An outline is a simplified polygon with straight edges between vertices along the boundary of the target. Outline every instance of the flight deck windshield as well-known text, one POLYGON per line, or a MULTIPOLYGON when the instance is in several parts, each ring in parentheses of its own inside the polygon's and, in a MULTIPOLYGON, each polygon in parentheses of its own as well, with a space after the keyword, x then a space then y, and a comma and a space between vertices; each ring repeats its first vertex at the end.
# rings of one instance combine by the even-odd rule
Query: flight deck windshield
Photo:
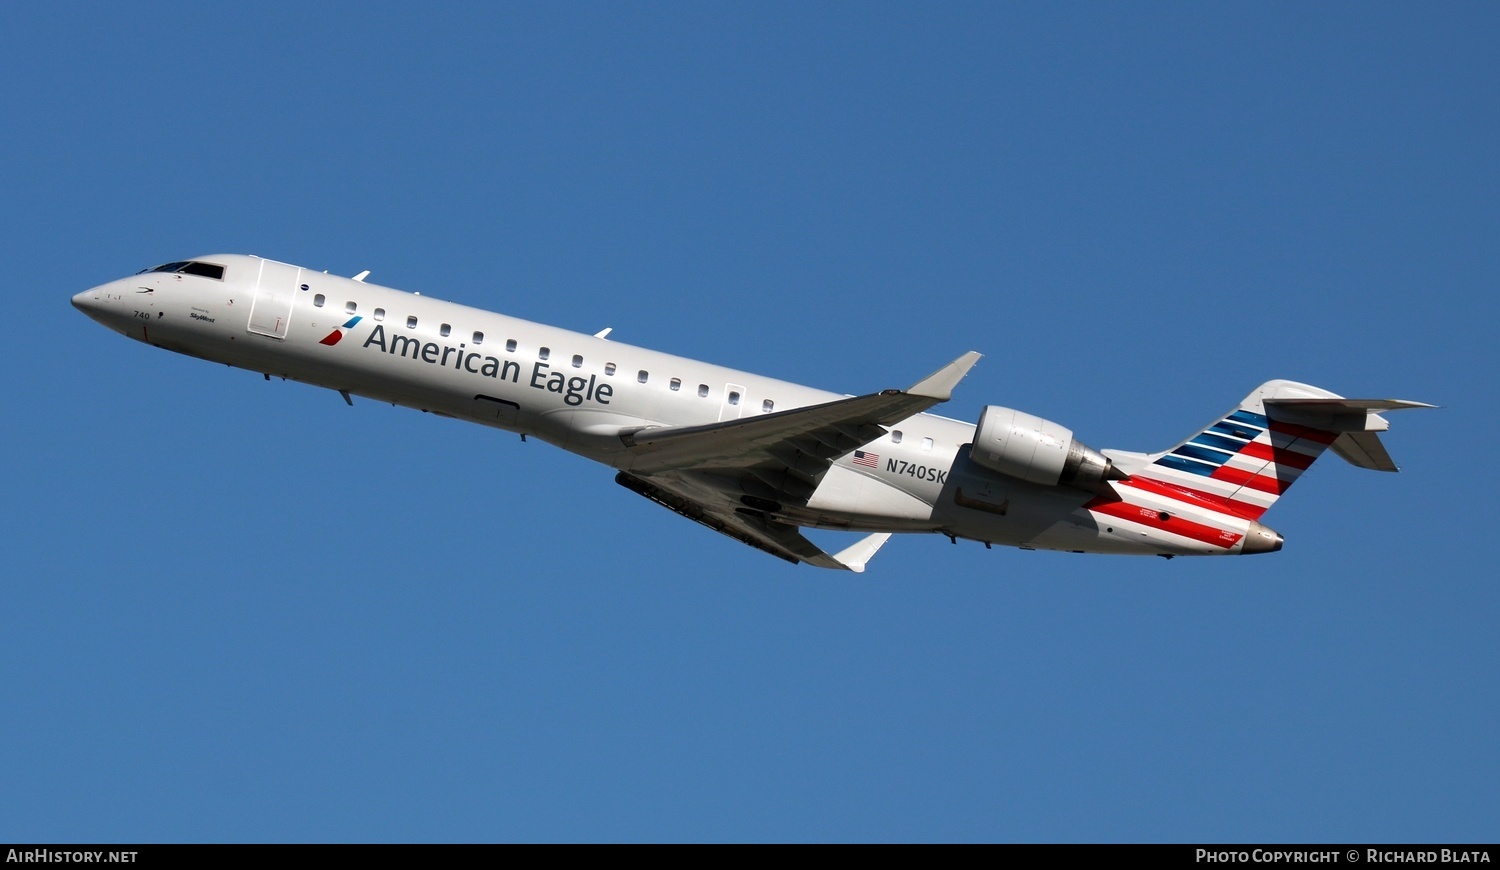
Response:
POLYGON ((220 265, 194 261, 180 261, 164 264, 143 270, 136 274, 157 273, 172 273, 192 275, 222 280, 224 273, 224 267, 220 265))

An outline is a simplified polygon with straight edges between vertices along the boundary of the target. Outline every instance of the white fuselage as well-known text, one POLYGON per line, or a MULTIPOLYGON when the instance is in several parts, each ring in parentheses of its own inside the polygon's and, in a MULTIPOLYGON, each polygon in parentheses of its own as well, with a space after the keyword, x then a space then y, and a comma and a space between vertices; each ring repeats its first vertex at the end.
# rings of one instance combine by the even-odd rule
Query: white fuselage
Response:
MULTIPOLYGON (((251 256, 220 255, 200 259, 224 266, 223 278, 165 272, 145 272, 79 293, 72 301, 91 317, 128 337, 200 358, 533 436, 628 473, 634 459, 619 435, 643 427, 692 427, 841 399, 841 395, 465 306, 251 256)), ((1234 553, 1239 547, 1154 534, 1149 524, 1100 517, 1087 508, 1091 494, 1062 487, 1035 486, 980 467, 967 459, 975 425, 931 414, 917 414, 895 425, 883 436, 834 462, 805 506, 786 506, 777 518, 796 525, 867 531, 925 531, 1014 546, 1093 552, 1176 554, 1234 553)), ((1199 519, 1243 538, 1247 523, 1206 511, 1199 519)), ((1126 471, 1144 456, 1110 453, 1126 471)), ((1172 512, 1193 514, 1193 506, 1171 501, 1172 512)))

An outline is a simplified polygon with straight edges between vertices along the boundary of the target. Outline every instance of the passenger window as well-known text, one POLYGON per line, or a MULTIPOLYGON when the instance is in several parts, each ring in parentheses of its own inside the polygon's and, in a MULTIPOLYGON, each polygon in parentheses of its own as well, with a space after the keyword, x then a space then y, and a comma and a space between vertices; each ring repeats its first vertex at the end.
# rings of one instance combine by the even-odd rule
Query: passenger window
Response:
POLYGON ((376 308, 373 313, 374 320, 379 321, 383 321, 385 314, 385 310, 382 308, 376 308))
POLYGON ((323 307, 326 300, 324 294, 316 294, 313 301, 315 307, 323 307))
POLYGON ((681 381, 677 378, 673 378, 670 382, 669 386, 671 390, 676 391, 680 389, 681 385, 681 381))
POLYGON ((440 325, 440 337, 448 337, 451 332, 451 326, 445 322, 440 325))
POLYGON ((482 344, 483 340, 483 333, 480 331, 474 331, 472 338, 472 343, 476 345, 482 344))
POLYGON ((411 329, 415 329, 417 326, 418 320, 416 316, 408 316, 406 323, 407 328, 411 329))
POLYGON ((704 384, 700 384, 698 388, 698 393, 699 397, 707 397, 709 394, 709 389, 708 385, 704 384))
POLYGON ((933 446, 933 439, 929 437, 924 437, 922 440, 922 451, 930 451, 933 446))
POLYGON ((735 391, 730 391, 728 395, 728 403, 731 405, 738 405, 740 401, 740 394, 735 391))
POLYGON ((571 363, 573 367, 577 368, 581 368, 583 364, 583 356, 575 354, 572 358, 571 363))
POLYGON ((507 352, 515 352, 517 348, 517 344, 516 340, 512 339, 506 342, 505 348, 507 352))
POLYGON ((538 356, 540 360, 548 360, 550 356, 550 349, 546 347, 540 347, 538 356))
POLYGON ((638 373, 638 383, 644 384, 648 382, 648 378, 649 376, 647 370, 640 370, 638 373))
POLYGON ((604 370, 605 376, 613 376, 616 371, 616 365, 611 362, 607 362, 604 370))
POLYGON ((774 409, 774 402, 769 399, 763 400, 762 409, 762 413, 771 413, 774 409))
POLYGON ((890 432, 892 444, 900 444, 902 440, 902 432, 899 430, 894 430, 890 432))
POLYGON ((351 315, 356 313, 357 308, 357 304, 353 301, 346 302, 346 313, 351 315))

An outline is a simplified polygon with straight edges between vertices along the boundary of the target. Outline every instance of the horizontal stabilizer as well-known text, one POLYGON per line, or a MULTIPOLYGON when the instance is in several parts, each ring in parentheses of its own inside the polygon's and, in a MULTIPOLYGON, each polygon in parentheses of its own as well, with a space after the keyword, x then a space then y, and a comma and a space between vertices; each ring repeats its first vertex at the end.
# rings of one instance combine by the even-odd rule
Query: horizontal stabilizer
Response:
POLYGON ((1266 398, 1263 403, 1267 414, 1273 419, 1334 432, 1364 432, 1385 431, 1390 425, 1378 412, 1419 408, 1433 408, 1437 406, 1413 401, 1388 399, 1351 399, 1327 397, 1323 398, 1266 398))
POLYGON ((1389 422, 1377 412, 1437 407, 1429 404, 1406 400, 1386 399, 1354 399, 1335 397, 1313 398, 1269 398, 1264 401, 1267 415, 1273 420, 1340 434, 1329 445, 1335 453, 1355 466, 1372 470, 1395 472, 1398 468, 1381 441, 1378 433, 1389 429, 1389 422))
POLYGON ((1266 407, 1279 407, 1325 413, 1340 414, 1358 411, 1384 411, 1439 407, 1434 405, 1407 400, 1377 399, 1317 398, 1309 399, 1280 398, 1265 399, 1266 407))

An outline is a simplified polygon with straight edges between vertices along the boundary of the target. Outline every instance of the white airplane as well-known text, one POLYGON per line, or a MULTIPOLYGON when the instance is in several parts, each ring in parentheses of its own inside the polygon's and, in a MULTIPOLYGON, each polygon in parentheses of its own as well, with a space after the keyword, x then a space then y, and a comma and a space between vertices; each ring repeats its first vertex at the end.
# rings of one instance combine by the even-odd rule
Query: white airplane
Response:
POLYGON ((336 390, 349 404, 358 395, 533 436, 617 469, 616 482, 652 501, 788 562, 859 571, 894 532, 925 532, 1029 549, 1166 556, 1251 554, 1278 551, 1284 539, 1258 520, 1327 447, 1360 468, 1397 470, 1377 435, 1389 426, 1379 412, 1434 406, 1404 400, 1352 399, 1286 379, 1269 381, 1179 445, 1157 454, 1092 449, 1054 422, 1001 406, 984 407, 977 425, 923 412, 943 402, 981 355, 970 351, 906 389, 845 396, 607 340, 608 328, 592 336, 367 283, 365 271, 350 279, 253 256, 215 255, 164 264, 80 293, 71 302, 90 317, 127 337, 199 358, 336 390), (823 552, 798 531, 800 526, 871 533, 837 555, 823 552))

